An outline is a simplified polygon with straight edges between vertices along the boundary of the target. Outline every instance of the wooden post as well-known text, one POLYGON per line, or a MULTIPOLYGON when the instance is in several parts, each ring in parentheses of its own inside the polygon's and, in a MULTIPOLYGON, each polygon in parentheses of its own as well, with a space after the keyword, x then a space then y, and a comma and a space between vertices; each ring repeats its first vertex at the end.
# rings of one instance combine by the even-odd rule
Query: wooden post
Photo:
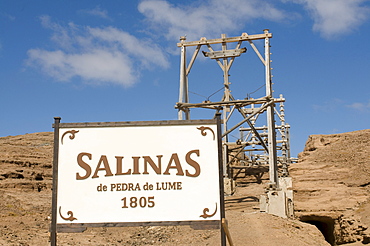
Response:
POLYGON ((221 123, 221 114, 217 112, 216 116, 217 122, 217 127, 218 147, 218 157, 219 173, 220 193, 220 203, 221 223, 220 231, 221 233, 221 244, 222 246, 226 246, 226 241, 225 232, 222 226, 222 222, 225 218, 225 212, 224 191, 224 184, 223 165, 222 144, 221 123))
MULTIPOLYGON (((275 121, 274 116, 274 107, 275 107, 274 103, 270 103, 267 108, 267 116, 268 138, 268 146, 269 152, 268 150, 269 160, 269 178, 270 184, 277 188, 278 188, 278 168, 277 164, 276 143, 275 121)), ((269 38, 266 34, 265 42, 265 67, 266 97, 272 99, 272 84, 271 80, 270 53, 270 47, 269 38)), ((269 29, 265 29, 263 33, 267 34, 269 29)))
MULTIPOLYGON (((183 102, 188 103, 188 93, 187 78, 186 69, 186 47, 182 45, 181 50, 180 70, 180 81, 179 98, 179 102, 183 102)), ((178 111, 178 120, 184 120, 184 113, 185 115, 185 119, 188 120, 189 116, 188 109, 185 110, 181 108, 178 111)), ((180 37, 181 43, 182 43, 186 40, 185 36, 180 37)))
POLYGON ((228 228, 227 220, 224 218, 222 218, 222 226, 225 232, 230 246, 233 246, 234 245, 232 241, 231 235, 228 228))
POLYGON ((57 222, 56 223, 57 215, 57 196, 58 174, 58 163, 59 141, 59 125, 61 118, 59 117, 54 117, 54 135, 53 166, 53 173, 52 194, 52 217, 50 231, 50 238, 51 246, 56 246, 57 244, 57 230, 56 226, 57 222))

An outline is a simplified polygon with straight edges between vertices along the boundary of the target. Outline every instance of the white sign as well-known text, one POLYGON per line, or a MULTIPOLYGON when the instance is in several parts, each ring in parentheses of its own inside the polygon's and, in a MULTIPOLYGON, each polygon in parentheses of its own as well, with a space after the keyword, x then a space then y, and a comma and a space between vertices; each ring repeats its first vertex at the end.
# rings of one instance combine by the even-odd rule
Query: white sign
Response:
POLYGON ((217 124, 203 124, 178 125, 162 125, 105 127, 73 127, 67 128, 68 124, 62 124, 59 129, 58 178, 57 204, 58 214, 57 224, 90 223, 160 222, 167 221, 194 221, 221 220, 217 132, 217 124))

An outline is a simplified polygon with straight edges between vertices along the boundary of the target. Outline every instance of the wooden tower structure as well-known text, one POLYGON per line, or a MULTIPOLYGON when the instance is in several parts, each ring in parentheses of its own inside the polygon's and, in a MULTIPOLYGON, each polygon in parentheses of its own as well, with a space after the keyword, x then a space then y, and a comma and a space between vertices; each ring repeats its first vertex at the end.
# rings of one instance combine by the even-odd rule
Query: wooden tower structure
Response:
POLYGON ((232 180, 242 173, 255 175, 256 177, 265 171, 269 173, 269 181, 266 194, 265 204, 261 204, 261 210, 279 215, 283 217, 289 216, 293 211, 283 212, 271 212, 276 210, 283 211, 292 205, 287 203, 288 198, 292 203, 292 195, 288 187, 291 181, 279 180, 289 178, 288 167, 292 160, 290 156, 289 131, 290 127, 285 121, 284 104, 285 100, 281 94, 278 98, 273 98, 270 51, 270 41, 272 34, 267 29, 261 34, 250 35, 245 32, 236 37, 227 37, 223 33, 219 39, 207 39, 203 37, 196 41, 186 41, 186 37, 181 37, 177 45, 181 50, 179 99, 175 107, 178 111, 178 120, 190 120, 190 110, 195 108, 212 109, 217 113, 222 113, 223 160, 224 170, 224 177, 231 180, 230 185, 230 193, 232 193, 232 180), (229 72, 236 58, 245 53, 247 49, 241 47, 243 43, 248 43, 264 66, 264 78, 265 96, 258 98, 247 98, 240 100, 233 97, 230 87, 229 72), (201 102, 189 102, 189 74, 200 51, 206 57, 216 61, 223 73, 223 94, 219 101, 213 102, 209 100, 201 102), (275 200, 279 203, 285 203, 281 208, 273 202, 272 194, 279 194, 283 196, 275 200), (253 41, 262 40, 264 44, 264 49, 261 53, 253 41), (229 134, 237 132, 240 137, 234 142, 230 141, 229 134), (196 47, 190 59, 187 59, 187 49, 192 46, 196 47), (221 47, 221 50, 215 50, 214 46, 221 47), (276 104, 280 104, 277 110, 276 104), (261 126, 261 119, 264 121, 261 126))

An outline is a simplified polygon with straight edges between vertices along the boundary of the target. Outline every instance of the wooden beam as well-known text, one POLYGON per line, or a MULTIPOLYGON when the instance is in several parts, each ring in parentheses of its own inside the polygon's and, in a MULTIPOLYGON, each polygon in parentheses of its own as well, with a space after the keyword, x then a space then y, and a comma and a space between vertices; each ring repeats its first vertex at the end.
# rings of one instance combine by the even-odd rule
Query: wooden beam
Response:
POLYGON ((193 103, 176 103, 175 108, 195 108, 199 107, 217 109, 217 107, 224 106, 231 106, 236 105, 234 106, 241 107, 246 106, 252 104, 262 104, 264 103, 273 101, 274 103, 281 102, 281 98, 275 98, 261 97, 263 98, 255 99, 243 100, 225 101, 217 102, 213 102, 193 103))
POLYGON ((222 218, 222 226, 225 232, 230 246, 233 246, 234 245, 232 240, 231 235, 228 228, 227 220, 224 218, 222 218))
POLYGON ((241 36, 237 37, 232 37, 215 39, 211 39, 207 40, 204 36, 198 41, 183 42, 177 43, 177 47, 188 46, 194 46, 201 45, 214 44, 225 43, 243 41, 248 41, 262 39, 268 38, 272 38, 272 33, 257 34, 253 35, 248 35, 247 33, 243 33, 241 36))
POLYGON ((74 232, 83 232, 86 228, 93 227, 126 227, 149 226, 181 226, 188 225, 195 228, 200 229, 204 228, 219 229, 220 227, 220 220, 206 220, 204 221, 168 221, 146 222, 126 222, 104 223, 61 223, 57 224, 57 231, 61 233, 74 232))

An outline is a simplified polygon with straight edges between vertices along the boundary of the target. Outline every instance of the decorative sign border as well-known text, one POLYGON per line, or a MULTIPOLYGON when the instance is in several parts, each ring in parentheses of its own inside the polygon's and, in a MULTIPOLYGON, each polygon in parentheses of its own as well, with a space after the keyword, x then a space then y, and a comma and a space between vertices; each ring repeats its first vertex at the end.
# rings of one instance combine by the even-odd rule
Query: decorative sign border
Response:
MULTIPOLYGON (((88 227, 110 227, 133 226, 155 226, 178 225, 189 225, 198 229, 215 229, 221 227, 221 221, 225 216, 225 212, 223 194, 223 179, 221 145, 220 122, 220 116, 213 120, 159 121, 121 122, 74 123, 60 123, 60 118, 56 117, 53 125, 54 129, 54 154, 53 177, 53 193, 52 210, 51 239, 52 245, 56 245, 56 234, 60 232, 82 232, 88 227), (114 221, 106 220, 88 221, 71 206, 65 206, 59 202, 64 202, 63 192, 66 180, 65 175, 65 169, 59 161, 64 159, 60 155, 68 145, 77 144, 83 138, 85 129, 89 130, 104 129, 110 128, 115 130, 120 128, 161 127, 191 126, 195 126, 201 135, 216 142, 217 164, 217 174, 218 184, 216 188, 218 191, 218 197, 213 206, 208 203, 198 214, 196 219, 155 220, 150 220, 143 219, 136 221, 114 221)), ((104 168, 99 168, 100 163, 96 168, 95 172, 100 172, 104 175, 104 168)), ((190 158, 190 161, 194 161, 195 157, 200 156, 193 153, 190 158)), ((187 173, 190 175, 195 174, 193 169, 187 173)), ((88 156, 80 157, 86 161, 88 156)), ((79 169, 83 175, 83 170, 80 165, 79 169)), ((77 171, 72 171, 75 176, 77 171)), ((145 201, 148 205, 150 201, 145 201)), ((178 139, 179 143, 183 140, 178 139)), ((121 174, 124 171, 120 170, 121 174)), ((191 200, 191 197, 186 198, 191 200)), ((172 165, 171 168, 176 167, 172 165)))

